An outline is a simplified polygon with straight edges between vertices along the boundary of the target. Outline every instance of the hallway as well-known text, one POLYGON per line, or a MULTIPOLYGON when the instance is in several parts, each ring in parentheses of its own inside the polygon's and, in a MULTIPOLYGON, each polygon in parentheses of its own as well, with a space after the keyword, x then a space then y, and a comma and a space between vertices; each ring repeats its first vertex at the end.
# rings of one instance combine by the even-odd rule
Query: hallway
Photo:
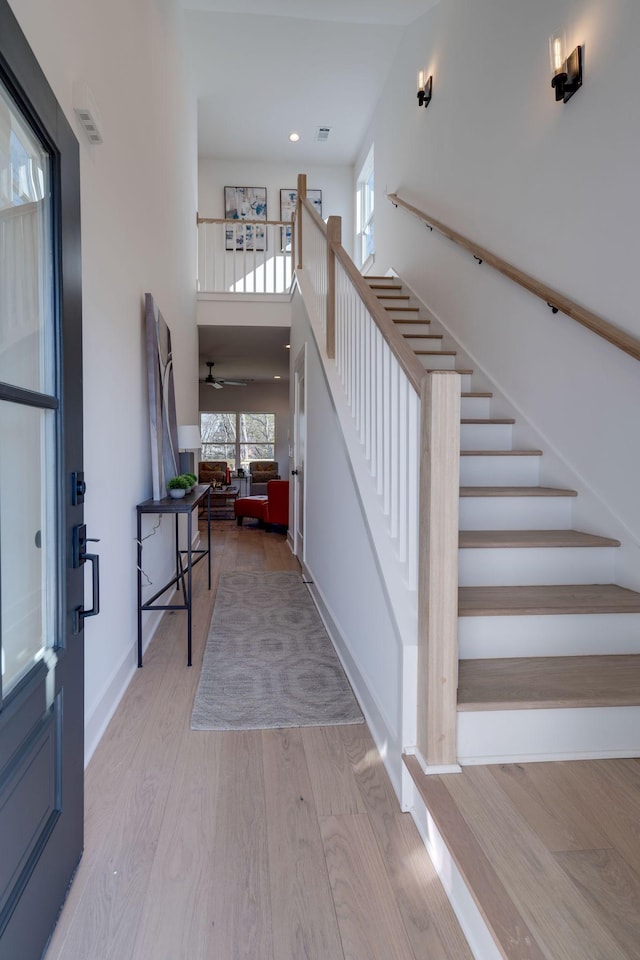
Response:
POLYGON ((410 816, 402 814, 366 725, 219 733, 190 731, 190 714, 219 574, 244 570, 299 570, 282 535, 222 521, 212 524, 213 590, 207 594, 205 564, 195 569, 196 600, 194 615, 194 668, 186 668, 186 618, 178 613, 166 615, 87 770, 85 853, 45 960, 345 960, 467 960, 471 955, 410 816))

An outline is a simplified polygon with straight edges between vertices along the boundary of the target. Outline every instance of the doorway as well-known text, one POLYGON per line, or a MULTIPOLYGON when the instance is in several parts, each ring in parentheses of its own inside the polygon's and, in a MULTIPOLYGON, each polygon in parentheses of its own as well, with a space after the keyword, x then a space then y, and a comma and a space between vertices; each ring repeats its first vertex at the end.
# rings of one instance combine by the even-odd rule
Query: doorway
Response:
POLYGON ((0 901, 0 960, 40 960, 83 849, 83 733, 84 729, 83 572, 82 375, 79 165, 78 144, 6 1, 0 0, 0 445, 0 901))

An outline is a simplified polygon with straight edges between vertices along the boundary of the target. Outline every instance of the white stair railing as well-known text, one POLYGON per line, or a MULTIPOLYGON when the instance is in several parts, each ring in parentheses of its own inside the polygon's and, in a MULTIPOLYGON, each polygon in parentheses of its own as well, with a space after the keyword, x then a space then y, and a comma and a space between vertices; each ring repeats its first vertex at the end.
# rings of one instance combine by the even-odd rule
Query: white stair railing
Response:
MULTIPOLYGON (((413 627, 415 635, 403 639, 418 646, 416 751, 426 769, 453 769, 456 763, 458 530, 460 422, 460 375, 451 370, 426 372, 341 245, 339 217, 324 224, 306 198, 306 176, 298 177, 297 264, 304 299, 319 328, 321 353, 328 363, 335 359, 334 369, 341 384, 367 471, 374 484, 378 508, 384 519, 388 544, 376 544, 382 570, 389 570, 389 551, 402 572, 405 593, 395 592, 396 622, 409 623, 402 610, 403 599, 414 594, 417 613, 413 627)), ((394 592, 388 581, 389 595, 394 605, 394 592)))
POLYGON ((198 217, 198 293, 228 293, 283 294, 289 291, 292 278, 292 222, 276 221, 230 220, 198 217))

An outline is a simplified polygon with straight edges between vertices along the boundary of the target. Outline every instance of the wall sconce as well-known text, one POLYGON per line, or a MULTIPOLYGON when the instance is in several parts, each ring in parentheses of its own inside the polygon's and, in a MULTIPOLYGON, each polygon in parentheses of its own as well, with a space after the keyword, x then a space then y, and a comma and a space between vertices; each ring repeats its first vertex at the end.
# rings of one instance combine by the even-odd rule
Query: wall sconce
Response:
POLYGON ((431 75, 425 80, 425 72, 421 69, 418 73, 418 79, 417 83, 418 87, 417 93, 418 105, 427 108, 432 98, 432 83, 433 79, 431 75))
POLYGON ((551 84, 555 91, 555 99, 566 103, 579 88, 582 84, 582 48, 578 45, 567 57, 565 54, 566 42, 563 34, 558 33, 551 36, 549 43, 550 49, 551 66, 554 74, 551 84))

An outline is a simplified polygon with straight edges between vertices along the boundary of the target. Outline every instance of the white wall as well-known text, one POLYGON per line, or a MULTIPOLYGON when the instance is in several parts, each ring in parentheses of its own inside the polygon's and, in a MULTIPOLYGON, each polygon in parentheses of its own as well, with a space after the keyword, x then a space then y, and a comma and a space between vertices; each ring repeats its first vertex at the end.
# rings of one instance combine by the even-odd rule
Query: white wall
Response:
POLYGON ((323 219, 333 215, 342 217, 343 246, 351 255, 353 247, 354 211, 353 173, 351 166, 323 165, 312 166, 247 160, 232 161, 201 157, 199 163, 198 213, 202 217, 224 217, 224 186, 254 186, 267 188, 267 219, 280 220, 280 189, 297 188, 297 174, 306 173, 308 189, 322 189, 323 219))
POLYGON ((289 385, 286 380, 279 383, 262 383, 250 384, 242 388, 226 387, 219 391, 205 385, 200 385, 200 412, 229 412, 274 413, 276 418, 276 433, 275 458, 279 465, 279 472, 282 479, 288 479, 289 473, 289 385))
POLYGON ((304 566, 313 581, 312 589, 343 661, 398 794, 400 789, 402 742, 402 695, 404 652, 390 614, 385 591, 363 515, 341 429, 334 409, 315 341, 301 296, 296 292, 293 300, 291 342, 291 391, 294 383, 293 371, 300 352, 306 344, 306 448, 305 475, 304 566))
POLYGON ((561 314, 553 315, 546 306, 387 202, 384 191, 396 192, 509 261, 640 338, 634 278, 638 248, 640 129, 637 120, 635 77, 640 26, 640 5, 626 0, 545 0, 515 4, 510 0, 444 0, 407 31, 385 91, 358 155, 357 170, 372 141, 375 145, 376 213, 376 273, 395 266, 465 347, 477 367, 483 368, 542 438, 549 481, 571 479, 581 492, 577 516, 582 527, 623 538, 621 583, 639 584, 640 503, 636 492, 640 468, 640 437, 634 423, 640 404, 640 365, 561 314), (584 45, 584 85, 567 105, 554 102, 547 42, 557 27, 566 30, 569 47, 584 45), (417 69, 433 73, 433 100, 427 110, 418 108, 415 95, 417 69))
MULTIPOLYGON (((193 423, 197 412, 197 337, 195 321, 195 222, 197 187, 195 101, 188 95, 181 41, 181 17, 171 0, 111 0, 108 4, 66 0, 47 5, 38 0, 11 0, 11 5, 80 142, 82 219, 85 455, 87 490, 85 517, 89 535, 100 538, 102 614, 85 625, 87 753, 91 751, 135 666, 136 614, 135 503, 151 496, 150 448, 143 320, 144 292, 152 292, 172 332, 179 423, 193 423), (72 86, 79 79, 90 85, 104 126, 104 144, 90 147, 73 113, 72 86)), ((171 529, 166 521, 145 548, 144 567, 157 585, 171 568, 171 529)), ((145 613, 145 631, 148 635, 154 621, 145 613)))

